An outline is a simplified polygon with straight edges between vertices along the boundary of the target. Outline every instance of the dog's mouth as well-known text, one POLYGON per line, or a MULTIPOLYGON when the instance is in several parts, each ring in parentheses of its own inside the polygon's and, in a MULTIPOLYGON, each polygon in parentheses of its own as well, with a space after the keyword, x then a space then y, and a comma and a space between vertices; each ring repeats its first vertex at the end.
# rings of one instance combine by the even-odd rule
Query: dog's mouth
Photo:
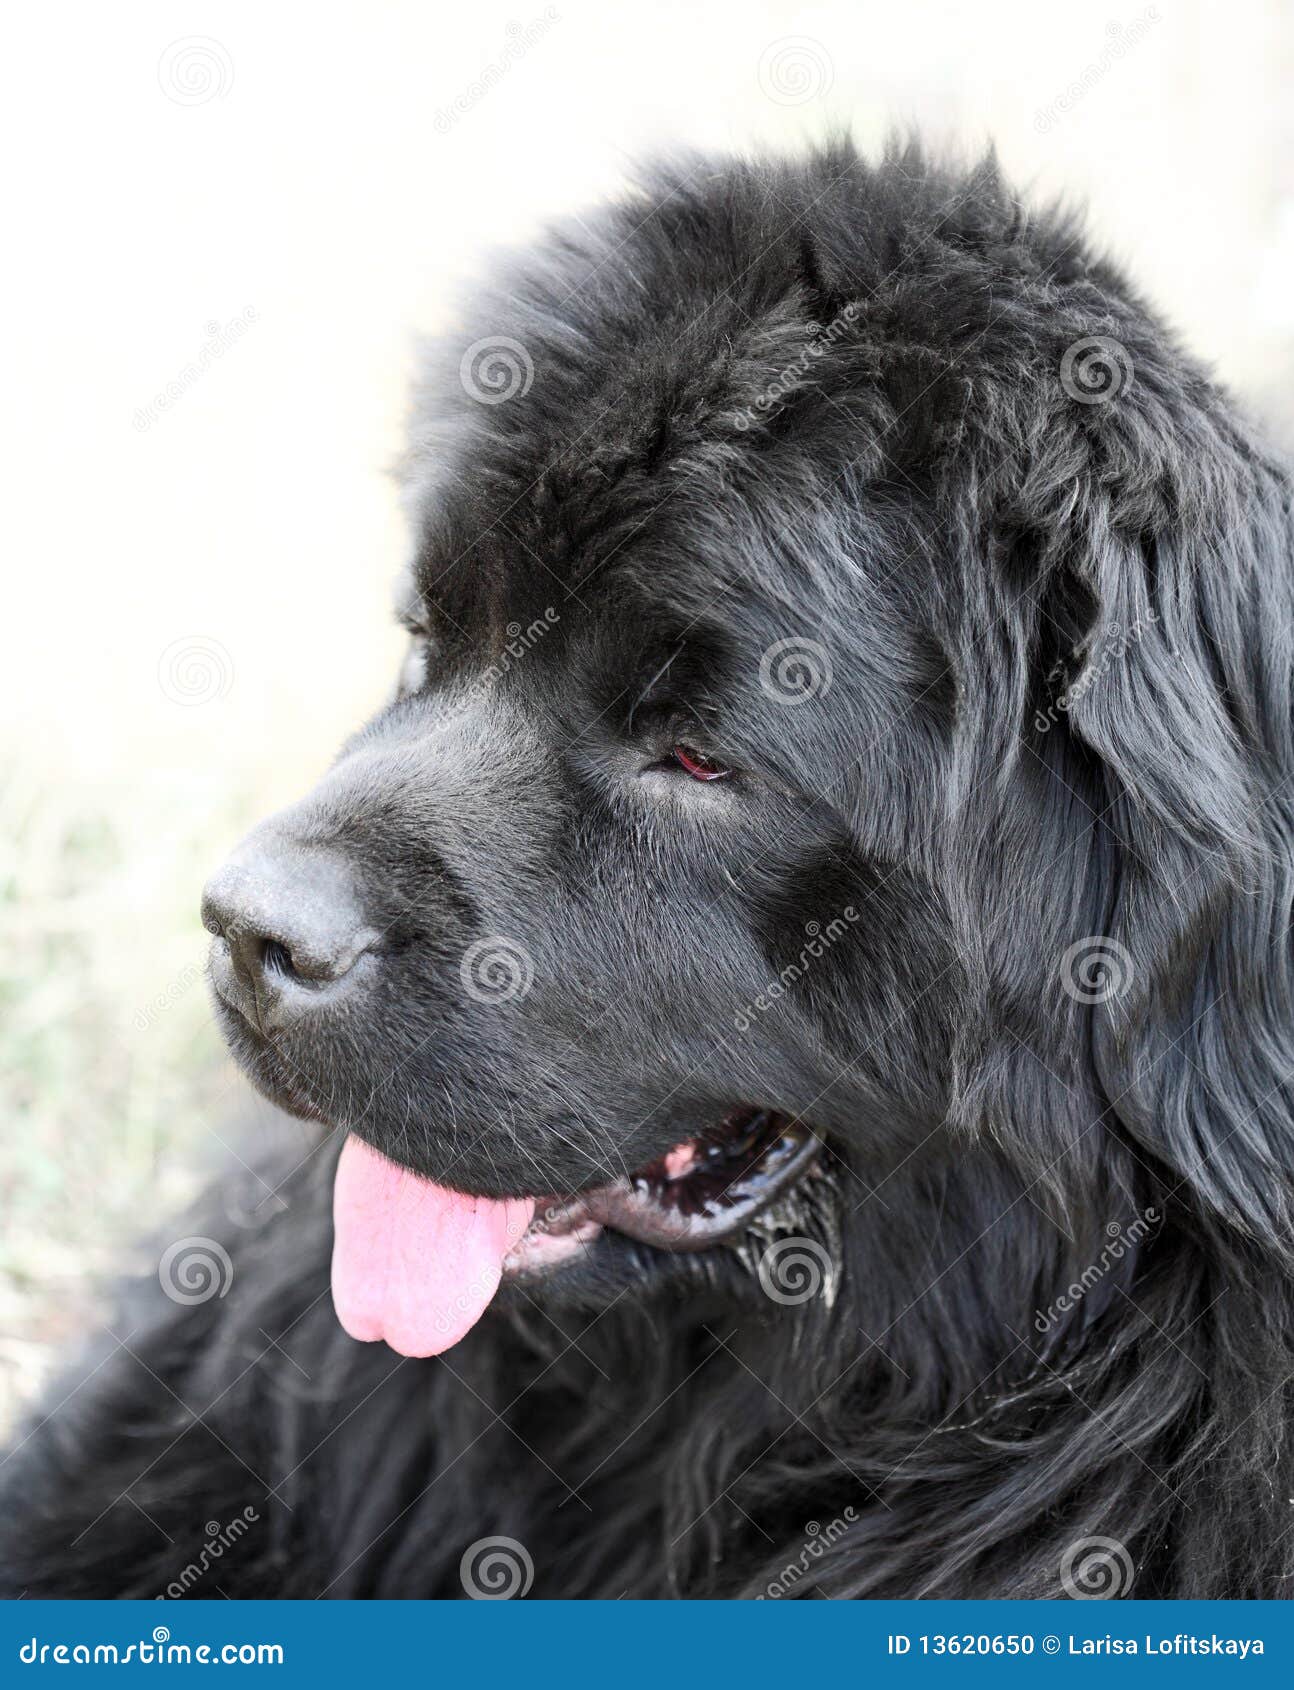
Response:
POLYGON ((741 1232, 750 1218, 798 1180, 818 1152, 819 1142, 805 1125, 784 1115, 762 1110, 741 1110, 637 1172, 563 1201, 538 1202, 534 1219, 503 1262, 504 1277, 544 1270, 573 1256, 607 1228, 660 1249, 682 1251, 704 1250, 741 1232))
POLYGON ((590 1250, 605 1231, 666 1251, 700 1251, 739 1237, 756 1215, 798 1182, 818 1157, 820 1142, 804 1123, 775 1112, 743 1108, 638 1172, 561 1200, 551 1197, 496 1199, 470 1196, 435 1184, 390 1161, 351 1134, 338 1163, 334 1200, 333 1297, 339 1319, 350 1336, 367 1341, 381 1339, 410 1357, 437 1354, 457 1343, 483 1314, 502 1280, 546 1273, 590 1250))

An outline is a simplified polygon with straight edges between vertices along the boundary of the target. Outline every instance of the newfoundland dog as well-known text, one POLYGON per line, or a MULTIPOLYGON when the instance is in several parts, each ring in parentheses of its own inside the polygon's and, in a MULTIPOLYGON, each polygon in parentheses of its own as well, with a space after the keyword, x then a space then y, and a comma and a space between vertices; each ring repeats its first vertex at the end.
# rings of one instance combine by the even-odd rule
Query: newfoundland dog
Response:
POLYGON ((57 1596, 1270 1597, 1289 1593, 1294 1222, 1294 781, 1291 478, 1237 409, 1065 212, 1027 210, 989 161, 966 172, 899 145, 874 165, 840 142, 798 162, 675 162, 596 217, 559 226, 466 300, 460 334, 428 352, 404 476, 416 543, 399 605, 410 639, 397 689, 309 795, 257 828, 205 891, 215 1009, 236 1058, 262 1092, 321 1130, 297 1166, 261 1166, 254 1199, 219 1196, 25 1431, 6 1467, 0 1558, 6 1592, 57 1596))

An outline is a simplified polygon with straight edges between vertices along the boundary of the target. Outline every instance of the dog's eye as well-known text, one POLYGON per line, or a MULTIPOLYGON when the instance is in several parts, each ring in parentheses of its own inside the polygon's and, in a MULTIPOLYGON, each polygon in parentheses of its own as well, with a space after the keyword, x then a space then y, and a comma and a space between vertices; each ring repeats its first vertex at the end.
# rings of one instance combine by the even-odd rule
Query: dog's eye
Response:
POLYGON ((676 743, 671 749, 671 755, 676 764, 684 770, 694 779, 708 782, 728 777, 733 771, 729 768, 713 760, 686 744, 676 743))
POLYGON ((401 666, 397 682, 396 697, 402 699, 418 691, 426 684, 429 649, 429 640, 427 635, 411 630, 409 647, 401 666))

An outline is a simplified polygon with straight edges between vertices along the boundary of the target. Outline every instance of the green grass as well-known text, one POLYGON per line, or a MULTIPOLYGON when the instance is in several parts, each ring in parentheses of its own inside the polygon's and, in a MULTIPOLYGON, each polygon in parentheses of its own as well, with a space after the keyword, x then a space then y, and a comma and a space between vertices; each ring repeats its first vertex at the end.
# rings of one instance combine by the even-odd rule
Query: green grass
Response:
POLYGON ((202 970, 207 942, 197 914, 200 887, 223 843, 242 829, 228 801, 197 790, 183 774, 152 773, 114 791, 58 793, 29 772, 10 766, 0 778, 0 1428, 8 1424, 78 1337, 107 1316, 104 1286, 122 1267, 152 1268, 140 1242, 189 1203, 221 1147, 205 1127, 220 1127, 240 1106, 241 1091, 212 1022, 202 970))

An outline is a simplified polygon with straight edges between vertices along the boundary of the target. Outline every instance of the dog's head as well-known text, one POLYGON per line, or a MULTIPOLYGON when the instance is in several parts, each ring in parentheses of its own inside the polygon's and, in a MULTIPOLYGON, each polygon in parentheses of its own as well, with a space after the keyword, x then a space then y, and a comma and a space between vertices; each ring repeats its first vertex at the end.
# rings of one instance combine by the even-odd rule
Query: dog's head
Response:
POLYGON ((1132 1147, 1225 1224, 1289 1229, 1288 1148, 1271 1125, 1288 1009, 1290 580, 1286 488, 1207 381, 1065 220, 1029 221, 989 166, 962 177, 904 152, 872 170, 840 147, 797 166, 681 166, 596 221, 561 230, 474 300, 462 335, 431 354, 408 474, 418 547, 400 599, 410 645, 395 697, 353 738, 313 793, 254 832, 207 890, 213 978, 225 1032, 253 1078, 281 1103, 348 1131, 337 1186, 339 1305, 350 1330, 424 1354, 461 1336, 506 1276, 601 1296, 651 1275, 737 1285, 761 1243, 809 1233, 827 1283, 837 1271, 841 1219, 902 1168, 993 1154, 1052 1189, 1113 1179, 1109 1146, 1132 1147), (1213 1126, 1221 1103, 1252 1111, 1226 1144, 1213 1126))

